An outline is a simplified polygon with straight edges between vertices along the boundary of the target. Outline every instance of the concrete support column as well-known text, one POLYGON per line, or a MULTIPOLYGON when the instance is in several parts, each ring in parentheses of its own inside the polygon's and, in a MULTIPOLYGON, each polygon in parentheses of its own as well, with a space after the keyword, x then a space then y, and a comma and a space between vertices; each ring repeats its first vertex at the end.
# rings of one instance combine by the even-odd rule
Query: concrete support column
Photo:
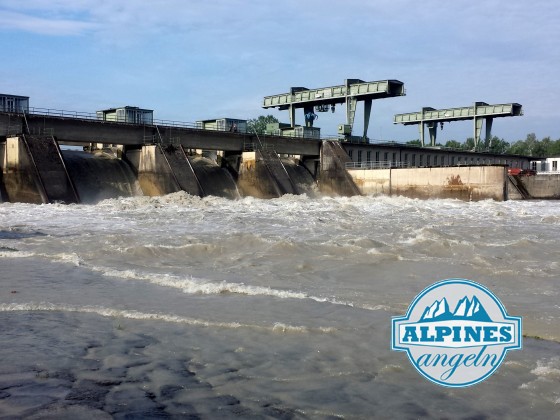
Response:
POLYGON ((491 132, 492 128, 493 118, 489 117, 488 116, 485 120, 485 129, 486 127, 485 139, 486 141, 490 141, 491 137, 491 132))
POLYGON ((364 142, 366 138, 367 140, 367 135, 369 124, 371 114, 372 106, 372 101, 373 100, 369 99, 364 101, 364 130, 363 134, 364 142))
POLYGON ((475 151, 480 141, 482 126, 483 122, 483 118, 480 118, 474 117, 474 137, 475 151))
POLYGON ((346 99, 346 108, 347 120, 347 124, 350 125, 351 129, 353 129, 353 127, 355 116, 357 104, 357 100, 355 97, 349 96, 346 99))
POLYGON ((165 158, 161 149, 158 145, 142 146, 139 162, 138 173, 138 180, 141 188, 144 194, 150 196, 158 196, 180 191, 181 189, 168 163, 165 158))
POLYGON ((289 110, 290 124, 292 128, 295 127, 295 109, 293 105, 289 105, 289 110))
POLYGON ((428 127, 430 136, 430 142, 431 146, 435 146, 436 145, 437 129, 437 122, 433 121, 433 122, 428 123, 428 127))

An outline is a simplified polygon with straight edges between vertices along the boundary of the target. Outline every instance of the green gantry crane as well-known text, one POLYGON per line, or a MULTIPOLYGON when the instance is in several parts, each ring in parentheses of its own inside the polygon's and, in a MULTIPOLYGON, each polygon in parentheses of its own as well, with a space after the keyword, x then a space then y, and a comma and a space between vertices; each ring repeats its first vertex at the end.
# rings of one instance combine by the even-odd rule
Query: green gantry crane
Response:
POLYGON ((346 79, 345 84, 341 85, 314 89, 310 89, 303 87, 292 87, 289 93, 268 96, 264 97, 263 108, 277 108, 281 110, 290 110, 290 126, 295 128, 295 110, 303 107, 306 124, 311 127, 316 116, 313 111, 324 112, 330 110, 334 112, 336 104, 346 103, 346 124, 339 124, 338 131, 346 137, 351 135, 358 101, 364 101, 364 127, 363 138, 366 139, 371 112, 372 100, 405 95, 404 83, 397 80, 387 80, 368 82, 358 79, 346 79))
POLYGON ((502 117, 519 116, 523 115, 522 105, 515 103, 491 105, 484 102, 475 102, 473 106, 467 107, 442 109, 438 110, 430 107, 425 107, 419 112, 394 115, 394 124, 402 124, 406 125, 419 124, 421 146, 425 146, 424 135, 424 127, 427 126, 430 134, 430 145, 435 147, 436 141, 438 122, 443 129, 443 123, 447 122, 465 120, 474 120, 474 135, 475 149, 478 145, 483 123, 485 120, 486 135, 486 139, 490 139, 493 119, 497 117, 502 117))

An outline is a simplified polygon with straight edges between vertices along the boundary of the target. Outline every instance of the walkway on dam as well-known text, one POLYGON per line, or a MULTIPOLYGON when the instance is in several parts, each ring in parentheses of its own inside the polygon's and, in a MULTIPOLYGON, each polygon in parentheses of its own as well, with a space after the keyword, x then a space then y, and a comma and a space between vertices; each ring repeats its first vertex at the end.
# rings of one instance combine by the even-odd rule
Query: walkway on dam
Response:
POLYGON ((174 121, 154 120, 154 124, 138 124, 101 120, 94 114, 63 111, 37 110, 32 109, 30 113, 23 114, 0 112, 0 135, 6 136, 24 133, 55 136, 59 144, 86 144, 93 143, 116 144, 128 146, 136 146, 150 144, 169 144, 180 145, 188 149, 219 150, 229 152, 243 152, 248 144, 264 143, 279 154, 293 154, 309 156, 320 156, 321 140, 264 135, 259 135, 202 129, 197 129, 194 124, 182 123, 174 121))

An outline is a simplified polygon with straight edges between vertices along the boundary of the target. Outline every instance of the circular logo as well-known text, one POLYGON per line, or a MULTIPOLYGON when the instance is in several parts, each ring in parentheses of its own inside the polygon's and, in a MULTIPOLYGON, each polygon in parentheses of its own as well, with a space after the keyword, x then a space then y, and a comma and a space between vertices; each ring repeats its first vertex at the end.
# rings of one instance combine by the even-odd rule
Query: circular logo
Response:
POLYGON ((509 316, 499 299, 487 288, 473 281, 464 279, 449 279, 432 284, 421 292, 411 303, 405 316, 392 318, 392 350, 406 351, 412 364, 424 377, 437 384, 449 387, 464 387, 473 385, 487 379, 501 364, 508 350, 522 349, 521 317, 509 316))

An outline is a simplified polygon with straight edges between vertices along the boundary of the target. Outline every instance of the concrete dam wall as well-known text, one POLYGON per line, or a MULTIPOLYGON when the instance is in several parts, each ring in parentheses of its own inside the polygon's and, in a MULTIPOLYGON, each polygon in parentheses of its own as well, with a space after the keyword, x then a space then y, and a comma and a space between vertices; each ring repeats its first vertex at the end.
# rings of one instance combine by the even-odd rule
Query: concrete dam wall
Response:
POLYGON ((508 192, 509 199, 560 199, 560 174, 539 174, 535 176, 509 175, 508 192))
POLYGON ((182 146, 149 145, 118 152, 119 158, 115 154, 101 151, 89 152, 69 150, 61 151, 54 137, 33 138, 26 136, 11 137, 0 143, 0 201, 36 203, 95 203, 105 199, 140 195, 157 196, 182 191, 202 197, 212 195, 235 199, 247 195, 265 198, 278 197, 284 194, 307 194, 314 197, 318 193, 316 183, 311 173, 294 158, 290 157, 281 158, 273 151, 253 153, 251 162, 251 155, 242 154, 229 159, 187 154, 182 146), (256 154, 260 157, 257 165, 255 158, 256 154))
POLYGON ((180 191, 202 197, 212 195, 234 199, 245 196, 264 198, 275 198, 287 194, 304 194, 308 196, 399 195, 414 198, 454 198, 469 201, 487 199, 499 200, 537 198, 560 198, 560 176, 513 177, 507 174, 507 166, 501 165, 374 169, 346 168, 350 159, 338 141, 323 141, 319 156, 281 155, 265 147, 250 152, 196 153, 179 145, 150 145, 119 148, 117 153, 60 150, 55 137, 38 137, 21 135, 0 141, 0 197, 2 201, 37 203, 95 203, 103 199, 139 195, 158 196, 180 191))
POLYGON ((474 201, 486 199, 492 199, 502 201, 507 199, 507 171, 505 166, 457 166, 455 167, 416 168, 370 169, 352 169, 348 171, 355 183, 363 194, 374 195, 399 195, 414 198, 454 198, 469 201, 474 201))

